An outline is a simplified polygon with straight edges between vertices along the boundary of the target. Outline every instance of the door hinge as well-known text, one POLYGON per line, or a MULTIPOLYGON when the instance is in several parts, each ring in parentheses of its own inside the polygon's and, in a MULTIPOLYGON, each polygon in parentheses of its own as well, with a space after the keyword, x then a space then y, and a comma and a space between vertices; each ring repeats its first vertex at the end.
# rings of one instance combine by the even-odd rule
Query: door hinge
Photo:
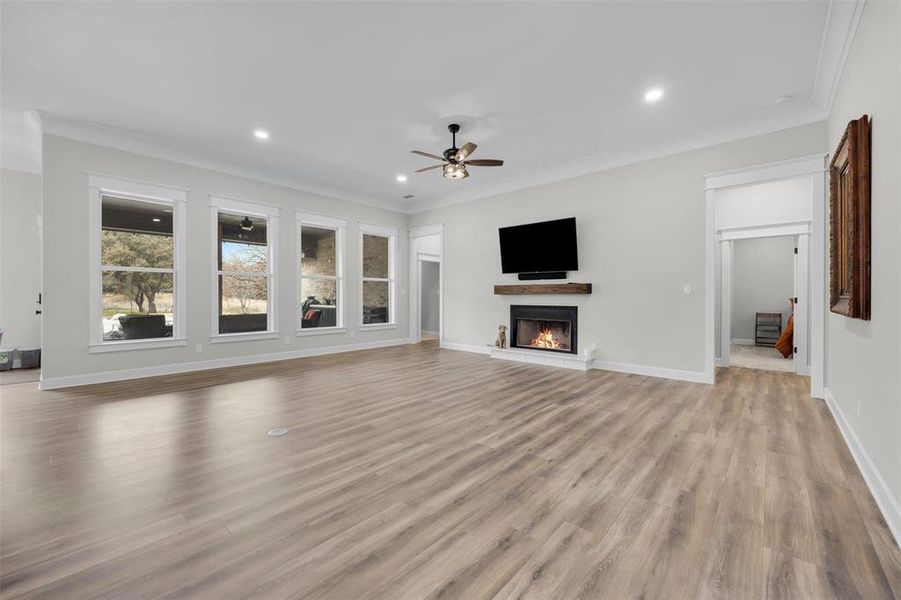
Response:
POLYGON ((796 353, 798 352, 798 348, 796 347, 797 346, 793 347, 793 352, 796 353))
POLYGON ((794 249, 794 254, 798 254, 798 249, 796 246, 794 249))
POLYGON ((793 300, 795 304, 798 304, 799 300, 798 302, 798 297, 794 297, 793 300))

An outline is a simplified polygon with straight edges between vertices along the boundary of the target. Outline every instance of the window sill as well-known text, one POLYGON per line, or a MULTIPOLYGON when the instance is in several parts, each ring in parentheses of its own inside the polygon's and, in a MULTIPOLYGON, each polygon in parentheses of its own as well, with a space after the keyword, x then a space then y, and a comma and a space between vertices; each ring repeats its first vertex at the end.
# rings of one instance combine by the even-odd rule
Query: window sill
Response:
POLYGON ((186 338, 159 338, 155 339, 114 341, 88 345, 89 354, 146 349, 163 348, 186 346, 187 342, 186 338))
POLYGON ((238 333, 211 335, 209 339, 210 343, 222 343, 263 340, 276 339, 279 337, 279 332, 249 332, 245 333, 238 333))
POLYGON ((361 324, 359 327, 361 331, 382 330, 395 329, 398 327, 396 323, 380 323, 376 324, 361 324))
POLYGON ((318 327, 316 328, 304 328, 296 330, 296 335, 300 337, 335 334, 342 334, 347 332, 347 327, 318 327))

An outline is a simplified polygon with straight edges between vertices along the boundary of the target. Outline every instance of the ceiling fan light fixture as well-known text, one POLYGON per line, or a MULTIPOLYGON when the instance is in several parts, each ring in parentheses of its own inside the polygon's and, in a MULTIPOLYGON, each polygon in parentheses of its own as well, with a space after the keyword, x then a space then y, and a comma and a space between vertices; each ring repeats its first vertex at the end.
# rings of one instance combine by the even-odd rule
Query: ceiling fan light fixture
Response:
POLYGON ((450 163, 443 166, 443 177, 451 179, 461 179, 466 177, 467 175, 466 169, 464 165, 452 163, 450 163))
POLYGON ((253 227, 253 223, 252 222, 249 218, 245 216, 240 225, 240 228, 244 231, 248 231, 246 232, 252 231, 253 227))

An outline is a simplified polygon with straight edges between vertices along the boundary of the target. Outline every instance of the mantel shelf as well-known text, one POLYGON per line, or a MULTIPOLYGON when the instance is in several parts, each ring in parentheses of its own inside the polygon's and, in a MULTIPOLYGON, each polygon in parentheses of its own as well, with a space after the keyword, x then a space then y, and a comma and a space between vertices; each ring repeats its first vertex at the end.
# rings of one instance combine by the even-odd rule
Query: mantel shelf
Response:
POLYGON ((550 294, 554 295, 561 294, 592 294, 592 283, 582 283, 570 282, 568 283, 536 284, 502 285, 494 285, 494 295, 527 295, 550 294))

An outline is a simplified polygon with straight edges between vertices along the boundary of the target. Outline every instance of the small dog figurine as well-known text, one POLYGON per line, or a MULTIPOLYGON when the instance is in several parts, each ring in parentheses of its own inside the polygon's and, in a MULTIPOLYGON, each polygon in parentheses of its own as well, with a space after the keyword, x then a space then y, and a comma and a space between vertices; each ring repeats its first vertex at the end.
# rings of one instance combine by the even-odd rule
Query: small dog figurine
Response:
POLYGON ((507 327, 504 325, 498 325, 498 333, 495 346, 502 349, 505 349, 507 345, 506 331, 507 327))

